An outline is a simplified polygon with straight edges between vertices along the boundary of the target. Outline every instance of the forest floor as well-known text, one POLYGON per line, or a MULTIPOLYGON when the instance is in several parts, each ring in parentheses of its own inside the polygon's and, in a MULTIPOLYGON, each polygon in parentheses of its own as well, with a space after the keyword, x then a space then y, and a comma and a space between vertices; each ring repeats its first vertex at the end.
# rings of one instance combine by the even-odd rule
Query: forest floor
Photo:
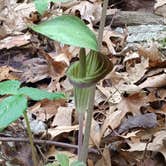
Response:
MULTIPOLYGON (((166 18, 166 4, 165 0, 134 0, 124 0, 120 1, 116 0, 111 0, 109 4, 102 45, 102 52, 108 56, 114 65, 113 70, 102 80, 97 84, 93 117, 87 165, 92 166, 166 166, 166 18)), ((78 132, 78 126, 77 113, 74 105, 73 88, 66 75, 66 71, 70 64, 78 59, 79 48, 61 44, 33 31, 26 26, 30 23, 38 24, 43 21, 64 13, 79 16, 97 36, 99 24, 101 18, 102 4, 102 0, 88 0, 82 1, 72 0, 68 2, 60 3, 51 3, 47 12, 42 16, 35 10, 34 1, 4 0, 0 2, 0 81, 9 80, 17 80, 21 81, 22 85, 39 88, 51 92, 64 92, 68 97, 67 99, 51 101, 47 100, 37 101, 30 100, 28 104, 28 114, 31 128, 35 141, 35 145, 37 150, 39 165, 45 165, 55 162, 55 157, 57 153, 62 153, 67 155, 71 161, 77 159, 77 153, 76 149, 78 132), (58 146, 58 141, 63 144, 58 146), (68 147, 62 143, 68 143, 68 147)), ((21 117, 0 133, 0 165, 5 166, 32 166, 31 151, 28 140, 24 118, 21 117)), ((0 101, 5 97, 1 96, 0 101)))

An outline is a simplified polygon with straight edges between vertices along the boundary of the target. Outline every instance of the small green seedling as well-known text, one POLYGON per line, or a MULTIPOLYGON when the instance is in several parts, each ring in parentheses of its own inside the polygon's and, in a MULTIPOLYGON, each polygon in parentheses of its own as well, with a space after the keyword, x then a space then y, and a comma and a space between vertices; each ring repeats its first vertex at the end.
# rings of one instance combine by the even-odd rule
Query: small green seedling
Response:
POLYGON ((10 80, 6 81, 0 82, 0 95, 11 95, 7 97, 0 102, 0 129, 1 131, 5 128, 11 123, 18 119, 27 109, 27 105, 28 98, 37 101, 45 99, 53 100, 60 99, 64 99, 65 97, 63 93, 52 93, 42 90, 36 88, 26 87, 21 87, 20 88, 21 84, 19 81, 15 80, 10 80))
POLYGON ((0 95, 11 95, 7 97, 0 102, 0 131, 1 131, 5 128, 11 123, 18 119, 20 116, 24 115, 25 121, 26 121, 27 129, 32 150, 32 156, 34 164, 34 166, 37 166, 38 164, 36 158, 36 152, 33 141, 33 137, 31 131, 30 126, 26 112, 28 105, 28 98, 30 98, 33 100, 37 101, 45 99, 54 100, 60 99, 64 99, 65 97, 63 93, 52 93, 42 90, 36 88, 26 87, 21 87, 20 88, 21 84, 19 81, 15 80, 10 80, 8 81, 0 82, 0 95))

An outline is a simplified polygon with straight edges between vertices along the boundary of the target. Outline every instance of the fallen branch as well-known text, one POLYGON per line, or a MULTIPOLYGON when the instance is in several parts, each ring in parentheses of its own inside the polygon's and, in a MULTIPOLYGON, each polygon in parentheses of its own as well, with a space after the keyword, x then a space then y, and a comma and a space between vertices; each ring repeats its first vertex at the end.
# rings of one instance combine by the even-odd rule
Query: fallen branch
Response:
POLYGON ((108 15, 106 19, 106 23, 108 26, 111 22, 111 26, 115 27, 116 26, 123 26, 128 25, 126 26, 133 25, 139 25, 156 24, 164 24, 162 25, 166 24, 165 20, 164 22, 164 17, 159 16, 149 12, 137 11, 117 11, 117 12, 114 16, 110 15, 108 15), (113 21, 112 19, 113 17, 113 21))
MULTIPOLYGON (((33 140, 35 144, 48 144, 57 146, 61 147, 68 148, 78 149, 78 146, 76 145, 66 143, 54 141, 47 140, 35 139, 33 140)), ((24 142, 29 143, 29 139, 27 138, 21 138, 5 137, 0 137, 0 141, 5 142, 24 142)), ((90 152, 93 153, 99 154, 99 151, 93 148, 91 148, 87 151, 90 153, 90 152)))

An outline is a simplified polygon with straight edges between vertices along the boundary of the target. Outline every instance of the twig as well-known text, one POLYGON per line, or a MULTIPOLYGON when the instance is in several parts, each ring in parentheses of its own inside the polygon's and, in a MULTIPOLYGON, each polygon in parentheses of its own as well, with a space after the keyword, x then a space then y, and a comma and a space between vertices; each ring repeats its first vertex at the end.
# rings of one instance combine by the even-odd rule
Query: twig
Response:
MULTIPOLYGON (((60 147, 69 148, 78 149, 78 146, 76 145, 66 143, 54 141, 46 140, 37 139, 33 139, 33 142, 36 144, 43 144, 54 145, 60 147)), ((23 142, 28 143, 30 142, 28 138, 21 138, 5 137, 0 137, 0 141, 5 142, 23 142)), ((98 154, 100 154, 99 151, 93 148, 91 148, 87 151, 90 153, 90 152, 98 154)))
POLYGON ((106 15, 108 4, 108 0, 104 0, 103 5, 102 13, 101 20, 99 28, 98 40, 99 50, 100 50, 102 45, 103 33, 106 19, 106 15))

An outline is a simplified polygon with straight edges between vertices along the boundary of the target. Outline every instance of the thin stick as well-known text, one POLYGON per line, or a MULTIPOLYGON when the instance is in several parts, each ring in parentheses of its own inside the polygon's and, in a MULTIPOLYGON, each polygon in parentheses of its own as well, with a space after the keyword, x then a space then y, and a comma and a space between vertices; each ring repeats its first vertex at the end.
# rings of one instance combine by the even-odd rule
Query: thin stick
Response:
POLYGON ((100 25, 99 30, 98 39, 99 51, 101 49, 103 36, 104 29, 106 17, 106 15, 108 4, 108 0, 104 0, 103 5, 102 13, 100 25))
MULTIPOLYGON (((61 142, 46 140, 37 139, 33 139, 33 142, 36 144, 41 144, 54 145, 60 147, 69 148, 78 149, 78 146, 77 145, 69 144, 61 142)), ((6 137, 0 137, 0 141, 5 142, 24 142, 29 143, 29 141, 30 143, 29 138, 22 138, 18 137, 20 138, 6 137)), ((90 152, 99 154, 99 151, 93 148, 91 148, 87 151, 90 152)))
POLYGON ((26 111, 24 113, 24 117, 26 122, 28 135, 29 136, 29 140, 31 147, 32 153, 32 157, 34 164, 34 166, 38 166, 36 155, 36 151, 33 141, 33 137, 30 126, 28 118, 26 111))

